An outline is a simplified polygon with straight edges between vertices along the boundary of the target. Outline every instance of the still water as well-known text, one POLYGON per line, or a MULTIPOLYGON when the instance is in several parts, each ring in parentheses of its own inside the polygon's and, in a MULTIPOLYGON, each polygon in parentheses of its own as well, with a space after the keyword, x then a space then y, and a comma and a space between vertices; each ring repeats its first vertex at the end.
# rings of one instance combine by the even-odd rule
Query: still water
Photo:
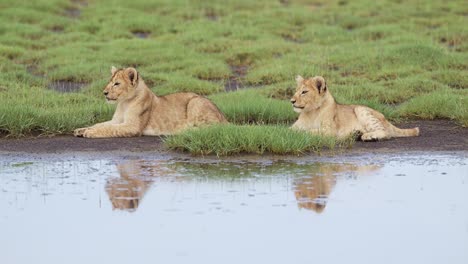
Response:
POLYGON ((229 159, 178 157, 162 155, 131 156, 127 157, 115 155, 91 157, 84 155, 25 157, 0 157, 0 263, 239 263, 468 263, 468 152, 420 154, 386 154, 328 157, 274 158, 243 158, 229 159))

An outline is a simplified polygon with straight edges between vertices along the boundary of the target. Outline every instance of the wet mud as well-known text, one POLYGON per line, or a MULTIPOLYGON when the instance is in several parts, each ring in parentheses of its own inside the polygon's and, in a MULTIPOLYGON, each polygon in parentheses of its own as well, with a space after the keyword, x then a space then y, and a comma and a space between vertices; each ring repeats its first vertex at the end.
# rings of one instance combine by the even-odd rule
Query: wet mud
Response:
POLYGON ((416 137, 400 138, 395 138, 388 140, 373 142, 363 142, 359 141, 354 144, 353 150, 366 152, 371 151, 413 151, 468 151, 468 128, 464 128, 452 121, 444 120, 425 121, 422 120, 418 121, 413 121, 397 124, 398 127, 403 128, 407 128, 420 127, 420 136, 416 137))

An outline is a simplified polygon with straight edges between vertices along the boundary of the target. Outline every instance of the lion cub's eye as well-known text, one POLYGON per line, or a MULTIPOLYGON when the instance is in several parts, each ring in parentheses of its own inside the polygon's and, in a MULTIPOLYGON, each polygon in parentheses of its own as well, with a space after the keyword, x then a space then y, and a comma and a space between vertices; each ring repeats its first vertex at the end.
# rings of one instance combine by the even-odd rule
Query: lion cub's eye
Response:
POLYGON ((116 86, 121 85, 119 84, 121 83, 117 82, 113 84, 115 85, 113 86, 116 86))
POLYGON ((305 94, 309 91, 308 90, 304 90, 304 92, 303 90, 301 94, 305 94))

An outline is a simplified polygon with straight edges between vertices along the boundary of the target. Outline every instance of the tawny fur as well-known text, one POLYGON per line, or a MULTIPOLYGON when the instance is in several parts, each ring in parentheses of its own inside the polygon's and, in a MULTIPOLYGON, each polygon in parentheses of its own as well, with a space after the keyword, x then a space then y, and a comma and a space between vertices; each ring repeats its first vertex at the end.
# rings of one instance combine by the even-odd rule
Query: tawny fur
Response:
POLYGON ((91 138, 129 137, 145 135, 149 136, 168 135, 175 134, 189 128, 201 126, 216 123, 225 123, 227 122, 224 116, 212 102, 206 98, 194 93, 176 93, 165 96, 158 97, 148 88, 138 72, 134 68, 118 69, 112 66, 112 76, 110 81, 104 89, 104 93, 109 103, 117 103, 117 107, 112 120, 89 127, 76 129, 73 135, 91 138))
POLYGON ((385 119, 384 115, 377 111, 368 107, 360 105, 345 105, 337 104, 330 92, 323 77, 319 76, 307 79, 297 75, 297 87, 296 92, 291 100, 294 110, 300 114, 298 119, 292 126, 293 129, 304 130, 309 132, 335 136, 339 138, 344 138, 356 132, 361 135, 361 140, 366 141, 388 139, 394 137, 407 137, 419 135, 419 128, 405 129, 400 129, 394 126, 385 119))

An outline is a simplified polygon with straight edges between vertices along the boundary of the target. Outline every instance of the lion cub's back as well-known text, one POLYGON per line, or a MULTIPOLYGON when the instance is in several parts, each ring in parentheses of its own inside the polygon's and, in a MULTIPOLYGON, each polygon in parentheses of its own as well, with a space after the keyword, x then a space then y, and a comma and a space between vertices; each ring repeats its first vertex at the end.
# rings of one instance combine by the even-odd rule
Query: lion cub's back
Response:
POLYGON ((160 99, 166 104, 176 108, 185 109, 190 100, 194 98, 199 97, 197 94, 189 92, 179 92, 181 93, 176 93, 170 94, 163 96, 157 97, 160 99))
POLYGON ((182 115, 186 117, 189 121, 196 123, 205 123, 222 122, 226 122, 225 118, 216 105, 208 99, 200 95, 194 93, 186 92, 181 93, 176 93, 167 95, 159 98, 163 100, 175 113, 175 115, 182 115))

